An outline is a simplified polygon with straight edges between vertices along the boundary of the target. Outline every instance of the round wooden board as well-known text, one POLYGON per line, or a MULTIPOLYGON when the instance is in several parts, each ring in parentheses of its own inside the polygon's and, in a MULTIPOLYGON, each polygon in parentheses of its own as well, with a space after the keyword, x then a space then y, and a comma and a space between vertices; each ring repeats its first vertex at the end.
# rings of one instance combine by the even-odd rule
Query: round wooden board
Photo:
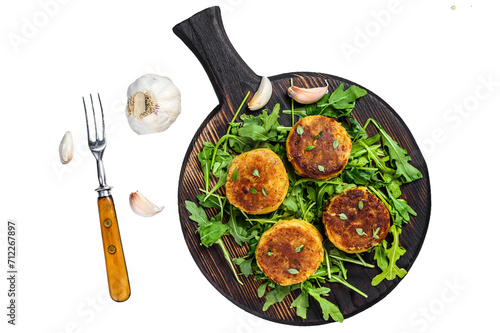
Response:
MULTIPOLYGON (((206 278, 226 297, 241 308, 262 318, 277 322, 296 325, 313 325, 325 323, 320 309, 315 302, 311 302, 306 321, 302 319, 289 306, 298 293, 297 291, 263 313, 262 308, 265 300, 257 296, 258 283, 251 278, 242 277, 244 287, 238 284, 219 247, 215 246, 208 248, 200 244, 199 235, 196 231, 196 223, 190 220, 184 202, 189 200, 197 203, 196 196, 204 185, 203 176, 197 156, 205 141, 215 143, 227 130, 227 126, 239 105, 228 106, 224 105, 213 110, 203 123, 195 135, 187 152, 183 164, 179 182, 179 212, 182 228, 187 245, 195 261, 206 278)), ((408 271, 416 258, 423 243, 428 226, 431 206, 429 177, 425 161, 410 131, 393 109, 369 90, 368 94, 357 101, 353 114, 362 125, 368 118, 375 118, 384 128, 403 148, 407 149, 412 159, 412 164, 422 172, 424 178, 402 186, 402 198, 408 201, 417 214, 403 229, 401 237, 401 245, 407 250, 405 254, 398 262, 398 266, 408 271)), ((377 268, 373 269, 361 267, 357 265, 347 265, 349 282, 369 295, 367 299, 339 284, 331 284, 332 293, 327 298, 339 306, 346 319, 366 309, 382 299, 400 282, 399 277, 392 281, 385 281, 375 287, 371 286, 371 279, 380 272, 377 268)), ((290 99, 286 94, 291 78, 296 86, 322 86, 326 78, 332 90, 343 82, 346 88, 354 83, 331 75, 315 73, 290 73, 270 78, 274 89, 274 94, 268 104, 269 109, 279 102, 282 110, 291 108, 290 99)), ((247 250, 236 244, 231 238, 224 236, 224 243, 233 258, 244 256, 247 250)), ((291 116, 280 114, 279 123, 285 126, 291 126, 291 116)), ((374 263, 372 254, 367 256, 370 262, 374 263)), ((245 98, 242 91, 240 99, 245 98)), ((244 111, 249 113, 245 106, 244 111)))
MULTIPOLYGON (((197 156, 205 142, 216 143, 220 137, 226 133, 228 124, 247 92, 256 92, 261 79, 243 61, 229 41, 223 27, 219 7, 211 7, 176 25, 173 30, 194 53, 205 69, 211 81, 220 103, 208 116, 197 131, 185 155, 179 180, 178 199, 180 221, 186 243, 195 261, 203 274, 215 288, 228 299, 241 308, 261 318, 281 323, 295 325, 317 325, 326 323, 323 319, 321 309, 316 302, 311 301, 306 320, 298 317, 290 305, 300 291, 293 292, 281 302, 273 305, 266 311, 261 311, 265 300, 257 296, 258 281, 242 276, 243 286, 238 283, 218 246, 206 247, 201 245, 196 223, 189 219, 189 213, 185 207, 186 199, 197 203, 196 196, 204 185, 203 176, 197 156)), ((429 222, 431 206, 431 196, 428 172, 425 161, 411 133, 403 121, 389 105, 365 87, 368 93, 356 102, 356 106, 353 112, 354 117, 362 124, 369 118, 377 120, 384 128, 403 148, 408 150, 413 165, 422 172, 423 178, 401 187, 403 197, 417 213, 403 229, 400 241, 406 252, 404 256, 398 260, 398 266, 409 271, 418 254, 423 243, 429 222)), ((338 306, 346 319, 370 307, 385 297, 400 281, 399 277, 391 281, 386 280, 375 287, 371 286, 371 279, 381 271, 377 268, 372 269, 347 264, 348 274, 348 282, 368 294, 367 299, 338 283, 329 285, 332 291, 327 298, 338 306)), ((355 83, 332 75, 303 72, 297 72, 270 77, 273 87, 273 94, 267 106, 270 110, 276 103, 280 103, 282 110, 291 108, 291 101, 286 92, 292 78, 295 85, 305 87, 324 86, 326 79, 332 91, 343 82, 346 89, 355 83)), ((247 248, 238 246, 231 238, 224 236, 223 241, 232 258, 245 256, 247 248)), ((291 116, 281 114, 279 121, 282 125, 291 126, 291 116)), ((374 263, 372 254, 368 254, 368 261, 374 263)), ((241 113, 250 113, 245 105, 241 113)), ((215 211, 207 210, 209 216, 215 215, 215 211)), ((211 185, 215 184, 213 178, 211 185)))

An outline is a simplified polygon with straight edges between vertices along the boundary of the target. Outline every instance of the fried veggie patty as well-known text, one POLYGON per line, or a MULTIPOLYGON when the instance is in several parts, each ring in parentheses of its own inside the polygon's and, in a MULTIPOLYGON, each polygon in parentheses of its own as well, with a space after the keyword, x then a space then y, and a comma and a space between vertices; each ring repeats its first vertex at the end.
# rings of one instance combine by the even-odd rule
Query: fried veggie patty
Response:
POLYGON ((287 157, 298 175, 305 177, 317 179, 327 180, 337 176, 342 172, 348 161, 352 146, 351 140, 346 130, 342 127, 340 123, 331 118, 317 115, 304 117, 295 124, 289 133, 286 144, 287 157))
POLYGON ((323 238, 317 229, 312 224, 301 220, 293 219, 278 222, 272 227, 263 233, 256 248, 255 254, 257 263, 260 268, 270 279, 279 284, 285 286, 301 282, 306 280, 313 274, 314 274, 323 260, 324 250, 322 242, 323 238))
POLYGON ((385 205, 365 187, 355 187, 357 188, 346 189, 343 193, 333 196, 325 207, 323 215, 323 222, 325 226, 326 235, 337 248, 348 253, 361 253, 381 243, 383 239, 387 236, 390 226, 390 215, 385 205))
POLYGON ((283 162, 274 152, 269 149, 256 149, 236 156, 232 161, 228 170, 226 186, 226 194, 230 203, 249 214, 264 214, 269 213, 277 209, 281 204, 287 195, 289 183, 288 177, 283 162))

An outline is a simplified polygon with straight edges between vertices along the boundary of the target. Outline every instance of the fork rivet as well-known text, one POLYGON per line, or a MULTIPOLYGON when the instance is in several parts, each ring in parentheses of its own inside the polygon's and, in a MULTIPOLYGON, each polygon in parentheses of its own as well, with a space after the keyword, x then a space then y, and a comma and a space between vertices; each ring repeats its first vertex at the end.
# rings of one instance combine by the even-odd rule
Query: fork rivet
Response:
POLYGON ((110 254, 114 254, 116 251, 116 247, 112 245, 111 244, 108 248, 108 251, 110 254))
POLYGON ((103 223, 106 228, 108 228, 112 225, 112 221, 109 219, 105 219, 103 223))

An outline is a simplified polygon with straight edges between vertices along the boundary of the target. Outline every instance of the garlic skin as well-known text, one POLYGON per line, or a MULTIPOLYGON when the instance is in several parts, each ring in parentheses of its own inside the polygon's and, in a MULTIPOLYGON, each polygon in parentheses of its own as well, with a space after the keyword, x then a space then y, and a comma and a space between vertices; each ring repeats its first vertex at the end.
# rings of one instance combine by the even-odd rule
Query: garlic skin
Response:
POLYGON ((129 199, 130 206, 134 213, 141 216, 146 217, 150 217, 155 215, 159 213, 163 210, 163 206, 159 207, 152 203, 143 195, 138 191, 137 191, 130 194, 129 199))
POLYGON ((73 158, 74 154, 74 148, 72 134, 70 131, 67 131, 63 137, 60 143, 59 148, 59 153, 60 159, 62 164, 66 164, 70 162, 73 158))
POLYGON ((264 107, 269 101, 271 97, 272 93, 272 86, 271 82, 267 77, 263 76, 260 84, 258 89, 248 104, 248 108, 252 111, 258 110, 264 107))
POLYGON ((169 128, 181 112, 181 95, 179 90, 169 78, 153 74, 145 74, 136 80, 128 87, 126 113, 129 124, 133 131, 140 135, 161 132, 169 128))
POLYGON ((288 95, 296 101, 302 104, 311 104, 316 102, 320 100, 328 91, 328 83, 329 82, 325 81, 327 85, 325 87, 307 88, 303 88, 292 86, 288 88, 288 95))

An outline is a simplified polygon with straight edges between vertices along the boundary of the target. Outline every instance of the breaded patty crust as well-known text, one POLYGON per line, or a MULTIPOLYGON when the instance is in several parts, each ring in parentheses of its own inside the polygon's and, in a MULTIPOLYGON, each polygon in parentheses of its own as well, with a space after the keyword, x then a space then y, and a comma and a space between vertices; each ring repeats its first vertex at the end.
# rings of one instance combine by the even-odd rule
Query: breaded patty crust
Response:
POLYGON ((361 253, 381 243, 383 239, 387 236, 390 226, 390 215, 388 210, 384 204, 366 188, 361 186, 349 189, 340 194, 334 195, 324 207, 323 218, 323 222, 325 226, 326 235, 337 248, 348 253, 361 253))
POLYGON ((304 117, 295 124, 289 133, 286 144, 287 157, 293 166, 297 174, 301 176, 317 179, 327 180, 337 176, 342 172, 348 161, 352 146, 351 140, 346 130, 333 118, 318 115, 304 117))
POLYGON ((246 212, 250 214, 264 214, 269 213, 277 209, 286 197, 288 191, 289 181, 286 170, 282 161, 272 150, 263 148, 254 150, 240 154, 233 159, 228 169, 226 187, 226 195, 230 203, 246 212))
POLYGON ((263 233, 256 248, 255 254, 257 263, 260 268, 270 279, 279 284, 285 286, 301 282, 306 280, 313 274, 314 274, 323 260, 324 250, 322 242, 323 238, 317 229, 312 224, 301 220, 293 219, 278 222, 272 227, 263 233))

